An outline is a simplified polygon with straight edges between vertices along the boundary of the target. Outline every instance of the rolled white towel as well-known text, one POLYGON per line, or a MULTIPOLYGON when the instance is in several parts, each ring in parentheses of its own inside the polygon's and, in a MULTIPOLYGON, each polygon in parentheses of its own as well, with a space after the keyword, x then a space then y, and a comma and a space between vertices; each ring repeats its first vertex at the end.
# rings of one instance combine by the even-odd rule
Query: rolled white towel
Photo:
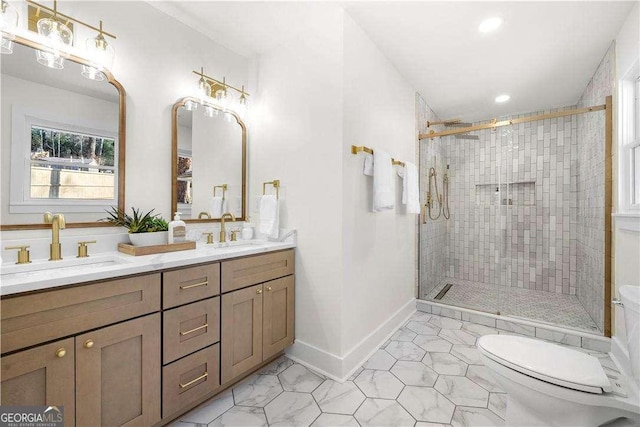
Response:
POLYGON ((413 164, 405 161, 405 166, 398 171, 399 175, 403 178, 403 186, 402 203, 406 205, 406 212, 412 214, 420 214, 419 187, 418 168, 413 164))
POLYGON ((260 199, 260 208, 259 229, 260 233, 267 235, 272 238, 277 238, 279 231, 279 199, 274 195, 263 195, 260 199))

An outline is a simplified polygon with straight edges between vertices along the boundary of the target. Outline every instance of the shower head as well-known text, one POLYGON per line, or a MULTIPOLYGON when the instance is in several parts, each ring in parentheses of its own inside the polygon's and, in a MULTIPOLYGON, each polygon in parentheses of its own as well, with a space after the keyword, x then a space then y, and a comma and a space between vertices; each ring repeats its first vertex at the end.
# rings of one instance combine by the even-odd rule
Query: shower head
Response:
POLYGON ((473 140, 478 140, 480 139, 479 136, 475 135, 471 135, 471 134, 466 133, 464 134, 456 134, 455 137, 456 139, 473 140))

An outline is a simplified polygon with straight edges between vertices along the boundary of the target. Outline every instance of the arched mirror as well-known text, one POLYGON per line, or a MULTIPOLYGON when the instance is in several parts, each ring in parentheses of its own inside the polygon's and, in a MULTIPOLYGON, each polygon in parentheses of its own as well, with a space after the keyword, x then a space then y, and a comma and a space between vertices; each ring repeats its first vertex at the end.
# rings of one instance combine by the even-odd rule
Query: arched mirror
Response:
POLYGON ((212 105, 202 105, 194 98, 186 97, 174 104, 172 114, 172 212, 181 212, 184 221, 197 222, 220 221, 221 214, 231 212, 239 222, 246 219, 246 166, 247 138, 246 126, 237 114, 223 110, 212 105))
POLYGON ((82 65, 90 65, 87 60, 60 52, 64 58, 63 69, 50 68, 37 62, 36 52, 47 48, 31 40, 16 36, 12 55, 2 55, 1 70, 1 226, 1 230, 49 228, 43 221, 43 213, 47 211, 65 214, 67 227, 89 227, 110 225, 97 221, 105 216, 105 210, 115 206, 124 208, 125 156, 125 90, 109 71, 103 72, 101 81, 82 77, 82 65))

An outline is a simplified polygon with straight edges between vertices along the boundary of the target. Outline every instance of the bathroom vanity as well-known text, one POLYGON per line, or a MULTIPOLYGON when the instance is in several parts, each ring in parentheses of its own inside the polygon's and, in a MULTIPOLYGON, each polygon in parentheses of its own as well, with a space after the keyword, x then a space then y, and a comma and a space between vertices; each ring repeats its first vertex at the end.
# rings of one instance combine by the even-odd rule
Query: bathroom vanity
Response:
POLYGON ((238 250, 225 251, 201 248, 194 251, 141 257, 122 265, 68 277, 45 279, 33 279, 30 284, 19 283, 19 279, 4 280, 1 307, 1 351, 2 405, 55 405, 64 407, 65 426, 110 425, 148 426, 164 424, 228 387, 276 357, 294 341, 294 250, 292 244, 266 243, 238 250))

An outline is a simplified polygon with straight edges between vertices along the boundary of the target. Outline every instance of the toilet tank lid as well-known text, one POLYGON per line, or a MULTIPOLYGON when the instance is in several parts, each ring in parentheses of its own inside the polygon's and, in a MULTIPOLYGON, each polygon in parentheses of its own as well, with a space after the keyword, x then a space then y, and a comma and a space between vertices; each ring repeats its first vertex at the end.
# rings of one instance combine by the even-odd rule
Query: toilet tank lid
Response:
POLYGON ((478 340, 478 347, 482 353, 496 362, 523 373, 554 384, 573 389, 592 392, 611 391, 611 385, 598 359, 588 354, 552 343, 525 337, 506 335, 485 335, 478 340))

